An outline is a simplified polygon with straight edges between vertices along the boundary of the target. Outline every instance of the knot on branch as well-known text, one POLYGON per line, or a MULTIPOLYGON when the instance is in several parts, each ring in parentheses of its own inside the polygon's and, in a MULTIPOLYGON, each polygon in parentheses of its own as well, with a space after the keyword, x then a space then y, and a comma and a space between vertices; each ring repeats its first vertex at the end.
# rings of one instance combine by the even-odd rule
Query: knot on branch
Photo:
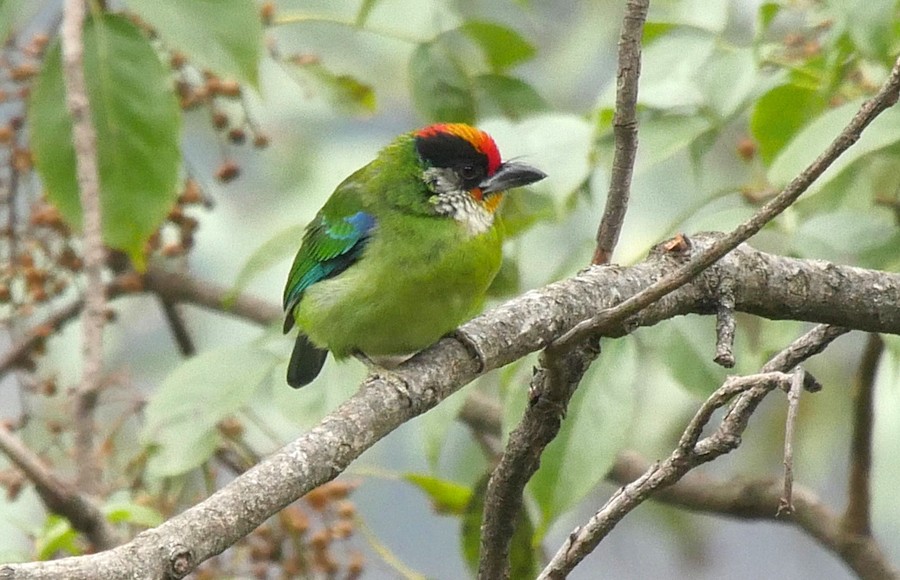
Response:
POLYGON ((194 555, 190 548, 180 544, 177 544, 171 548, 168 560, 168 576, 179 579, 184 577, 196 567, 196 563, 194 555))

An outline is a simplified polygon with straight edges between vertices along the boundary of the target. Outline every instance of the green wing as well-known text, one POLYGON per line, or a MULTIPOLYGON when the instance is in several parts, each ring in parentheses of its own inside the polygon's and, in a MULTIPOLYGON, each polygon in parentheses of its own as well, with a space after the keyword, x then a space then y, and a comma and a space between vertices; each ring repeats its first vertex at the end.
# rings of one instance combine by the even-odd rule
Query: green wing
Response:
POLYGON ((313 284, 337 275, 344 271, 359 258, 376 223, 375 217, 363 210, 349 215, 333 216, 320 212, 306 230, 301 247, 293 263, 284 292, 283 304, 286 315, 283 332, 287 333, 294 325, 293 309, 302 297, 304 291, 313 284))

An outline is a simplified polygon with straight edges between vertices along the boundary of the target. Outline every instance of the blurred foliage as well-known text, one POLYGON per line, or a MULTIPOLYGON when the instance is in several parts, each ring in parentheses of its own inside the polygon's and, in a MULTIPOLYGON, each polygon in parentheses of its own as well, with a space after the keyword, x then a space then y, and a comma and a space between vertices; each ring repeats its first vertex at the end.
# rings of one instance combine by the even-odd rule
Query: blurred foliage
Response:
MULTIPOLYGON (((337 121, 372 119, 417 124, 440 120, 478 123, 495 137, 506 158, 525 157, 550 174, 533 192, 512 192, 501 212, 510 242, 492 296, 509 296, 575 272, 587 263, 612 160, 615 72, 602 64, 614 51, 614 38, 602 39, 596 14, 611 22, 621 9, 614 2, 570 2, 565 29, 555 27, 553 8, 529 2, 254 2, 250 0, 127 0, 121 13, 96 11, 85 26, 86 74, 98 144, 106 245, 126 251, 135 267, 151 260, 178 268, 193 251, 197 224, 214 221, 213 197, 226 208, 236 203, 239 227, 261 215, 267 234, 212 234, 214 250, 234 266, 231 298, 257 287, 295 252, 305 223, 355 159, 375 156, 372 142, 342 139, 337 121), (254 180, 276 170, 299 195, 271 198, 254 182, 245 198, 230 199, 256 152, 275 142, 254 180), (280 215, 297 197, 305 212, 278 222, 266 206, 276 199, 280 215), (203 131, 214 135, 205 148, 195 146, 203 131), (290 110, 261 121, 276 105, 290 110), (302 119, 296 141, 290 137, 296 117, 302 119)), ((814 159, 886 77, 900 49, 900 2, 893 0, 743 3, 738 0, 653 1, 645 32, 638 115, 640 139, 630 212, 616 257, 625 264, 641 258, 655 241, 675 232, 730 228, 753 212, 814 159)), ((214 458, 233 455, 250 463, 308 427, 353 391, 359 368, 328 366, 317 384, 295 393, 282 384, 288 344, 275 329, 264 329, 251 341, 213 332, 198 355, 163 373, 168 376, 108 433, 112 488, 141 490, 106 506, 109 520, 137 527, 150 526, 217 487, 214 458)), ((629 445, 651 454, 670 447, 682 413, 719 385, 726 372, 712 363, 714 331, 711 319, 681 318, 603 345, 604 353, 575 395, 562 431, 544 453, 513 542, 514 578, 532 574, 546 535, 600 483, 618 452, 629 445)), ((0 128, 0 144, 21 191, 7 197, 7 216, 27 205, 28 219, 4 233, 10 257, 0 279, 5 321, 72 295, 67 286, 79 274, 78 247, 70 233, 81 222, 69 117, 65 108, 58 42, 43 32, 11 59, 3 99, 12 110, 8 126, 0 128), (29 178, 32 153, 41 187, 29 178), (66 267, 65 280, 49 273, 66 267)), ((900 110, 887 111, 799 202, 753 240, 765 250, 900 272, 900 110)), ((460 519, 461 557, 472 568, 476 562, 488 460, 473 461, 475 441, 456 442, 454 424, 468 391, 462 391, 416 422, 430 474, 411 471, 404 479, 427 495, 438 513, 460 519)), ((735 372, 750 372, 800 333, 802 325, 752 319, 739 324, 735 372)), ((504 434, 519 422, 534 359, 525 358, 469 386, 502 400, 504 434)), ((42 387, 29 395, 48 423, 22 430, 23 438, 47 441, 66 406, 50 358, 34 361, 42 387)), ((66 521, 51 515, 28 532, 35 546, 21 558, 80 553, 85 548, 66 521)), ((879 424, 896 424, 900 346, 890 338, 879 372, 879 424)), ((317 570, 328 570, 324 536, 305 535, 304 512, 288 511, 273 533, 286 544, 300 537, 318 553, 317 570)), ((0 37, 14 39, 36 9, 18 0, 0 0, 0 37)), ((837 437, 830 429, 847 411, 836 403, 808 420, 812 437, 837 437)), ((826 386, 848 380, 852 356, 821 363, 826 386)), ((809 451, 819 470, 828 469, 833 450, 821 445, 809 451)), ((883 526, 900 519, 896 506, 881 502, 883 526)), ((778 448, 780 430, 774 426, 758 454, 778 448)), ((876 492, 893 498, 885 475, 876 482, 876 492)), ((337 495, 312 510, 336 509, 343 496, 337 495)), ((900 474, 895 453, 884 473, 900 474)))

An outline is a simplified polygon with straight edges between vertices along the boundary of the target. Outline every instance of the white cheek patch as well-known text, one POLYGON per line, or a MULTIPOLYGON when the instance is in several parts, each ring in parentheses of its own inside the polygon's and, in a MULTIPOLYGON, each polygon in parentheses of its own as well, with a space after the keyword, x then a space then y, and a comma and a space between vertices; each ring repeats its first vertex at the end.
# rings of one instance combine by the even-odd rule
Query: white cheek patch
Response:
POLYGON ((468 234, 474 236, 482 234, 489 230, 493 224, 493 213, 488 210, 481 204, 474 200, 469 193, 463 190, 457 176, 451 169, 445 168, 432 167, 427 169, 423 173, 423 180, 435 195, 430 198, 437 214, 451 217, 465 227, 468 234))

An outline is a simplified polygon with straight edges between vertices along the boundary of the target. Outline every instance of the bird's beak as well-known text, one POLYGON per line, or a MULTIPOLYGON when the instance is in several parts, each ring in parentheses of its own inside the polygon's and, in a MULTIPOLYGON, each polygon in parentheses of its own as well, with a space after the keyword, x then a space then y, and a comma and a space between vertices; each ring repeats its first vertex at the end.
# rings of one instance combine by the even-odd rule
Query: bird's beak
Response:
POLYGON ((507 162, 500 165, 497 171, 491 176, 482 181, 478 186, 481 190, 483 194, 487 194, 505 191, 510 189, 527 185, 544 179, 546 175, 543 171, 521 162, 507 162))

